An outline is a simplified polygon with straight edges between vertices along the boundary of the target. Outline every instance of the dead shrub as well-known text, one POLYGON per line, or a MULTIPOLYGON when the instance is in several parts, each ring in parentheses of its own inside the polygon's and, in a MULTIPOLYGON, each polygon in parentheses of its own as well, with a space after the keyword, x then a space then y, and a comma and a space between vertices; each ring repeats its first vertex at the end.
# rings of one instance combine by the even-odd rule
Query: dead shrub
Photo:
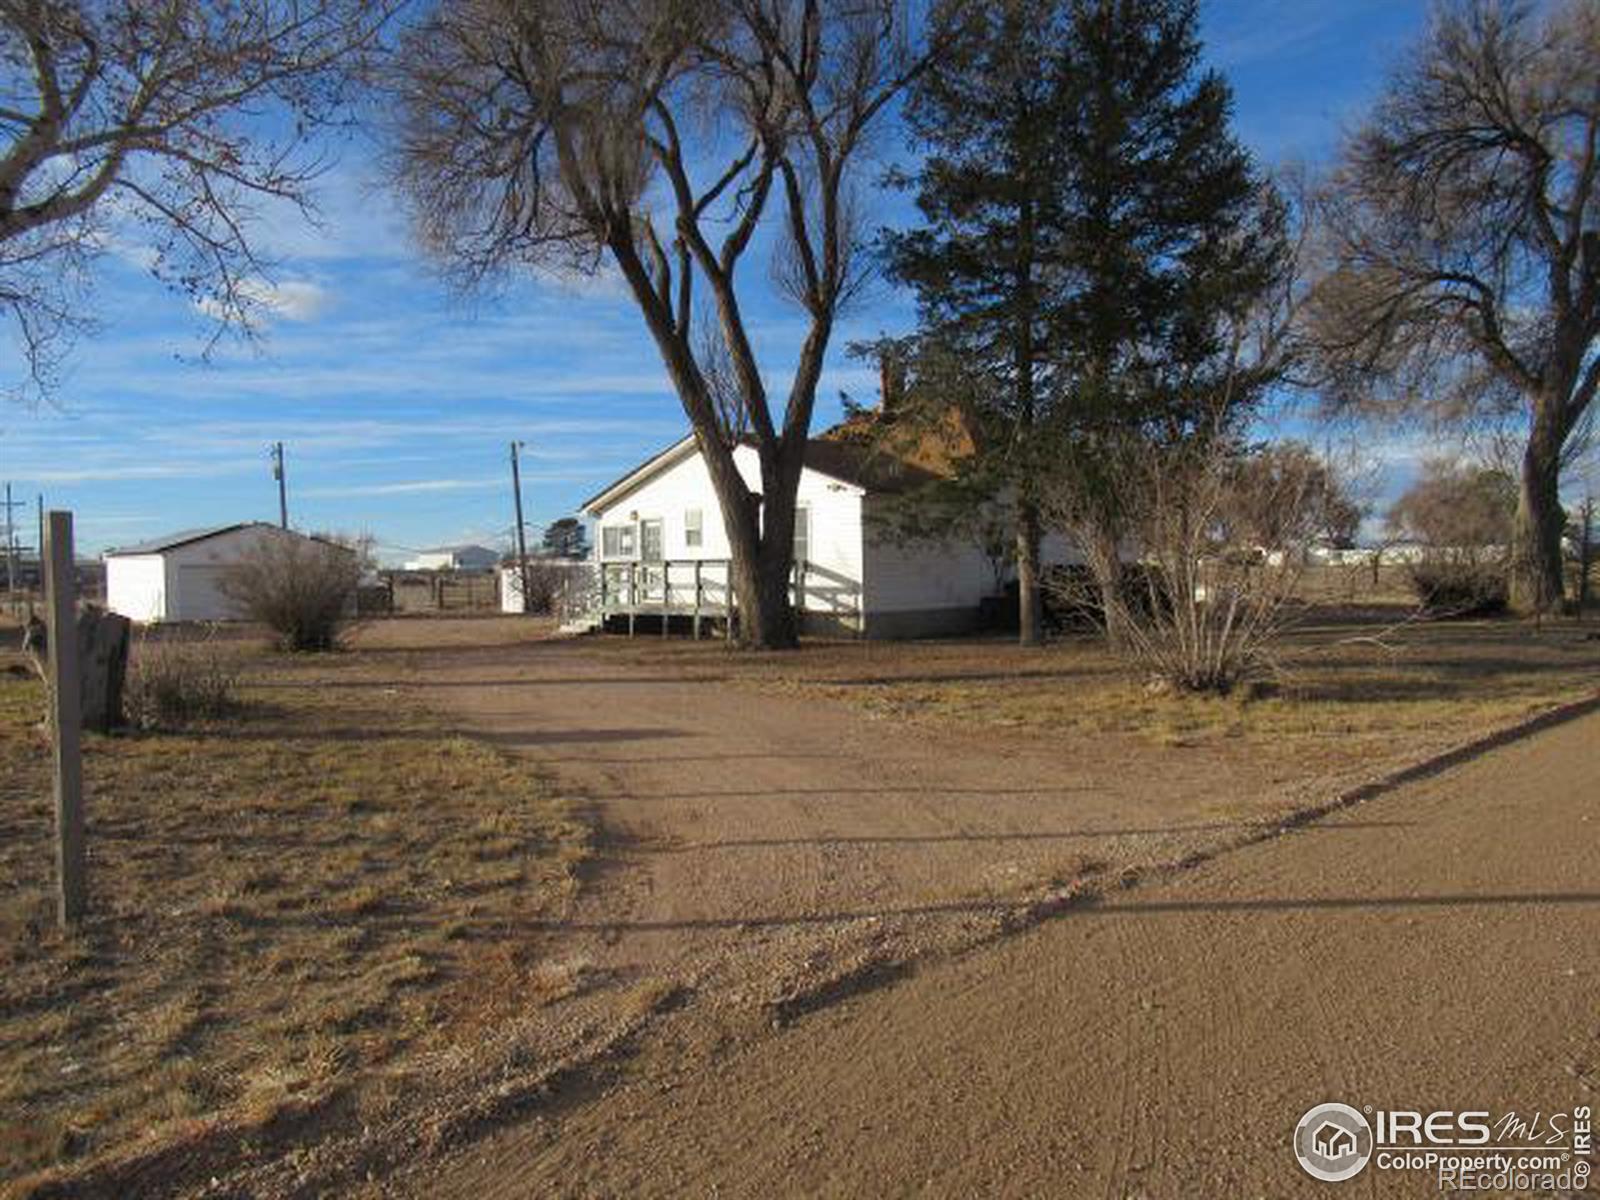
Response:
POLYGON ((297 652, 335 650, 356 615, 356 596, 362 572, 362 556, 357 549, 328 539, 283 536, 265 538, 227 573, 221 588, 245 617, 263 625, 274 634, 280 649, 297 652))
POLYGON ((129 724, 140 729, 176 728, 199 721, 223 718, 237 711, 240 665, 236 654, 210 637, 199 641, 165 641, 142 638, 131 660, 124 691, 124 710, 129 724))

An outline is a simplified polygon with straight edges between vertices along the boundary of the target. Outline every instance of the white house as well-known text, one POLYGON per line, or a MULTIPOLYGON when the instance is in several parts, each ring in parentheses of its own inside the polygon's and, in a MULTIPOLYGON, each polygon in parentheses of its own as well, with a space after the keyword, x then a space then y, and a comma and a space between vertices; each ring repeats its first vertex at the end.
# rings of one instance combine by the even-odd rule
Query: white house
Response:
MULTIPOLYGON (((875 638, 915 637, 967 631, 979 625, 981 601, 998 590, 997 565, 976 541, 911 539, 897 536, 886 512, 896 497, 937 477, 931 469, 880 452, 861 442, 827 436, 809 440, 798 490, 793 594, 805 628, 811 632, 840 632, 875 638)), ((730 551, 710 475, 692 435, 668 447, 585 502, 583 509, 597 524, 594 553, 603 618, 721 616, 727 597, 727 567, 730 551)), ((753 446, 737 447, 735 463, 751 489, 759 491, 759 462, 753 446)), ((1045 552, 1051 561, 1065 561, 1064 547, 1052 539, 1045 552)))
POLYGON ((500 554, 492 548, 474 544, 462 544, 435 548, 418 552, 417 556, 404 564, 404 569, 410 571, 468 571, 477 572, 493 570, 501 558, 500 554))
POLYGON ((221 585, 229 568, 237 564, 265 540, 306 537, 263 522, 247 522, 179 532, 166 537, 105 552, 107 608, 137 622, 226 620, 238 617, 233 602, 223 593, 221 585))

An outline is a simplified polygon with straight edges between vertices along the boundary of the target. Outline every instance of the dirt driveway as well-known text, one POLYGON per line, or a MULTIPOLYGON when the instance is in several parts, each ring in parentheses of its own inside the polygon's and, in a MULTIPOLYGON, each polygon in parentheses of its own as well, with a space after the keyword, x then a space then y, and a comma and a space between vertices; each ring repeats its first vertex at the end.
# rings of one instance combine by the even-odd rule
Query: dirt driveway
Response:
MULTIPOLYGON (((627 660, 625 646, 568 640, 466 650, 428 664, 430 702, 452 711, 473 734, 517 750, 585 799, 601 832, 598 875, 560 930, 561 951, 598 975, 633 981, 650 977, 715 995, 804 1007, 849 977, 993 934, 1000 909, 1092 873, 1166 861, 1219 841, 1297 802, 1309 773, 1305 764, 1104 737, 1057 741, 1018 731, 914 728, 837 701, 750 687, 711 650, 670 668, 627 660)), ((1025 671, 1030 660, 1006 644, 987 649, 994 671, 1025 671)))
MULTIPOLYGON (((1296 1168, 1287 1147, 1296 1120, 1310 1105, 1331 1099, 1383 1108, 1569 1111, 1600 1096, 1600 889, 1596 889, 1600 717, 1587 716, 1279 838, 1231 852, 1165 883, 1118 894, 977 952, 924 967, 893 988, 853 998, 761 1039, 707 1040, 669 1022, 629 1066, 582 1097, 503 1130, 395 1186, 426 1196, 847 1195, 1188 1196, 1324 1194, 1296 1168)), ((625 913, 606 920, 619 952, 636 959, 677 954, 663 937, 687 928, 713 940, 733 923, 786 925, 844 910, 887 912, 912 906, 941 869, 976 876, 1007 862, 1041 866, 1093 844, 1147 835, 1094 831, 1113 811, 1102 794, 1070 785, 1105 768, 1065 772, 1060 792, 1041 793, 1020 782, 1042 764, 992 746, 981 761, 958 739, 886 759, 868 752, 850 722, 797 705, 750 706, 713 686, 616 680, 558 649, 542 662, 543 685, 518 701, 518 682, 473 698, 473 710, 534 751, 592 779, 606 820, 628 835, 639 858, 625 913), (748 759, 704 724, 733 714, 756 722, 748 759), (542 705, 562 685, 585 697, 617 697, 616 708, 542 705)), ((1435 1180, 1368 1168, 1350 1196, 1432 1194, 1435 1180)), ((1155 791, 1126 826, 1160 810, 1155 791)))

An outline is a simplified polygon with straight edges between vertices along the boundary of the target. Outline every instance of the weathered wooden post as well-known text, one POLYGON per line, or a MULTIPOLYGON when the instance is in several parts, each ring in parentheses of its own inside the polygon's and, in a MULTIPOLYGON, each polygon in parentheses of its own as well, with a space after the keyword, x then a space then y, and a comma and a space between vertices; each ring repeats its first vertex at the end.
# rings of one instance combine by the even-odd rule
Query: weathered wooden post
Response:
POLYGON ((694 589, 693 630, 693 636, 695 640, 699 640, 701 635, 701 627, 703 596, 702 567, 702 560, 696 558, 694 562, 694 570, 693 585, 694 589))
POLYGON ((664 640, 667 636, 670 623, 670 579, 671 561, 663 559, 662 564, 662 624, 661 635, 664 640))
POLYGON ((76 615, 76 586, 71 513, 52 510, 47 517, 43 555, 46 573, 49 682, 54 752, 54 794, 57 830, 58 917, 63 929, 75 925, 85 913, 86 883, 81 755, 81 711, 82 695, 76 615))

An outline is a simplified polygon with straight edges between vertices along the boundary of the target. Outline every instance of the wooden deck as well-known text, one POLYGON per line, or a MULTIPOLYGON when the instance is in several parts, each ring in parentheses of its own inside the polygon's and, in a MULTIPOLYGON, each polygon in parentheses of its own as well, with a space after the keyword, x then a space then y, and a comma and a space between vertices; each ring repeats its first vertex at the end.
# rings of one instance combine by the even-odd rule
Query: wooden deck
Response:
MULTIPOLYGON (((731 638, 738 619, 737 599, 730 585, 731 561, 726 559, 691 559, 647 562, 634 560, 601 561, 598 575, 598 615, 602 627, 611 619, 626 617, 629 635, 634 636, 639 617, 658 620, 662 637, 667 636, 675 619, 688 624, 696 639, 707 625, 719 625, 724 636, 731 638)), ((847 630, 862 631, 861 584, 809 563, 796 563, 791 578, 791 600, 802 615, 823 615, 847 630)))

